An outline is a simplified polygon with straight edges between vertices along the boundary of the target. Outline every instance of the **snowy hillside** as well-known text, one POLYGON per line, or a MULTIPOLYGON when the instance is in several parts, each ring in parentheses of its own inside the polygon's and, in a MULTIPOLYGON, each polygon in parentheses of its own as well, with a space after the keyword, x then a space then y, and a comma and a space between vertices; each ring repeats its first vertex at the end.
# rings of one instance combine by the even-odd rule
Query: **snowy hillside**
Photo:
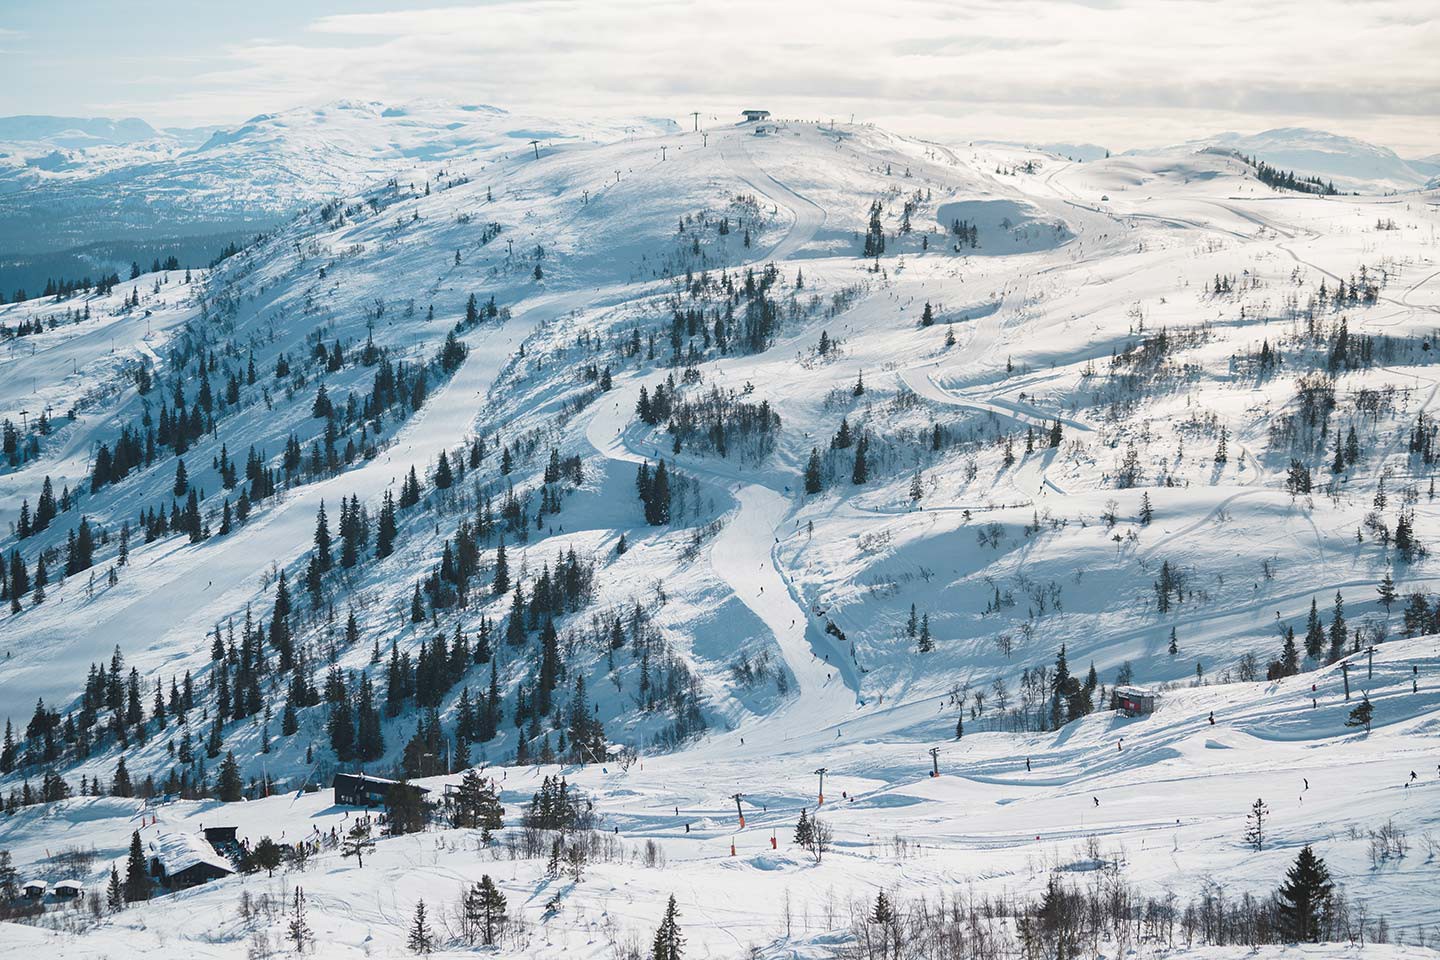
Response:
MULTIPOLYGON (((1400 941, 1377 956, 1432 957, 1440 778, 1436 573, 1437 207, 1428 196, 1322 196, 1269 186, 1240 158, 1186 149, 1074 162, 1014 146, 943 147, 865 126, 770 122, 687 131, 534 121, 487 108, 340 106, 256 119, 166 163, 184 203, 224 210, 218 183, 289 199, 285 222, 226 257, 0 307, 1 704, 11 724, 0 775, 9 806, 0 837, 25 879, 76 879, 100 895, 132 843, 227 824, 250 842, 316 840, 313 855, 118 910, 51 907, 34 926, 0 925, 0 943, 47 957, 183 949, 197 956, 265 955, 294 930, 296 886, 327 956, 402 954, 421 897, 440 947, 467 950, 476 931, 454 915, 463 886, 489 874, 509 900, 505 956, 619 955, 650 940, 673 893, 693 956, 875 956, 877 891, 902 911, 908 942, 967 937, 961 955, 1014 956, 1028 931, 1095 951, 1231 957, 1236 944, 1277 941, 1269 898, 1306 844, 1339 884, 1326 938, 1400 941), (337 771, 409 778, 440 797, 474 766, 496 779, 506 825, 492 840, 438 813, 425 832, 396 809, 363 865, 343 852, 358 815, 327 789, 337 771), (588 798, 559 838, 517 826, 530 796, 557 773, 588 798), (1107 889, 1136 910, 1099 926, 1056 926, 1056 898, 1107 889), (1158 697, 1154 715, 1122 716, 1115 693, 1138 684, 1158 697), (792 844, 801 810, 814 815, 824 768, 823 841, 792 844), (946 926, 941 902, 977 905, 975 924, 946 926), (1246 840, 1257 797, 1266 805, 1260 836, 1246 840)), ((1338 956, 1342 947, 1269 948, 1275 956, 1338 956)))
POLYGON ((1334 182, 1337 188, 1345 192, 1378 193, 1413 190, 1424 186, 1432 174, 1419 165, 1407 162, 1388 148, 1349 137, 1306 128, 1280 128, 1249 135, 1231 132, 1189 142, 1176 149, 1185 153, 1208 147, 1219 147, 1263 160, 1271 165, 1334 182))
MULTIPOLYGON (((567 121, 515 114, 490 106, 424 102, 389 104, 365 101, 341 101, 318 107, 257 116, 231 128, 156 132, 142 121, 68 121, 64 118, 0 118, 0 253, 33 254, 125 238, 141 252, 126 258, 149 262, 143 247, 172 238, 268 228, 303 206, 391 176, 421 177, 423 169, 463 158, 481 170, 486 162, 529 150, 532 138, 547 144, 606 141, 675 128, 672 121, 631 119, 567 121)), ((22 258, 13 266, 0 262, 6 298, 24 281, 9 281, 4 271, 25 265, 22 258)), ((78 266, 51 274, 80 276, 78 266)))

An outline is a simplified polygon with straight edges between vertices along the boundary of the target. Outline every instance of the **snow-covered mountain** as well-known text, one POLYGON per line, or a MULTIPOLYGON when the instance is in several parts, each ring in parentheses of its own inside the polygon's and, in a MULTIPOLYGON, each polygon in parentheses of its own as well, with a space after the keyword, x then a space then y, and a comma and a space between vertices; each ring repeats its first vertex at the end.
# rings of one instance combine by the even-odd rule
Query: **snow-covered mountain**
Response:
POLYGON ((1231 150, 1262 160, 1275 167, 1333 182, 1338 189, 1349 192, 1376 193, 1410 190, 1423 186, 1433 173, 1419 169, 1400 157, 1391 149, 1353 138, 1308 128, 1278 128, 1254 134, 1229 132, 1187 142, 1174 149, 1186 151, 1215 147, 1231 150))
MULTIPOLYGON (((259 116, 232 127, 158 132, 140 120, 114 121, 40 117, 0 118, 0 254, 16 255, 14 264, 0 263, 0 285, 9 297, 16 286, 37 287, 37 267, 18 275, 26 256, 124 239, 135 251, 120 262, 151 261, 150 250, 173 238, 227 235, 212 244, 216 253, 233 233, 266 229, 304 205, 372 181, 433 176, 450 160, 484 162, 531 149, 529 143, 598 142, 674 129, 674 121, 647 119, 561 121, 509 113, 495 107, 427 101, 397 104, 343 101, 259 116)), ((56 262, 39 276, 80 276, 86 258, 56 262)), ((115 264, 96 264, 93 274, 115 264)))
POLYGON ((1434 959, 1419 941, 1433 921, 1437 692, 1434 315, 1440 310, 1434 207, 1386 196, 1314 197, 1270 188, 1235 157, 1188 149, 1071 162, 1030 148, 919 142, 869 126, 777 121, 706 128, 536 120, 485 108, 346 104, 257 118, 165 160, 180 204, 220 205, 218 189, 292 191, 285 219, 211 268, 184 265, 0 307, 0 543, 8 606, 0 609, 0 703, 12 726, 0 787, 14 801, 0 836, 27 879, 75 879, 101 893, 138 830, 142 856, 206 825, 305 846, 308 856, 90 918, 52 902, 35 925, 0 924, 0 948, 38 957, 184 952, 213 957, 267 956, 294 930, 298 886, 326 957, 399 954, 423 897, 442 948, 461 955, 479 938, 457 899, 485 874, 510 898, 501 955, 627 957, 650 940, 673 893, 692 956, 897 956, 873 940, 955 944, 959 955, 1022 956, 1022 941, 1144 956, 1283 956, 1272 895, 1307 844, 1345 893, 1325 915, 1326 939, 1390 939, 1377 956, 1434 959), (399 807, 370 852, 327 787, 336 772, 405 776, 442 797, 476 767, 493 777, 506 824, 492 839, 449 810, 421 833, 399 807), (519 827, 531 797, 557 775, 585 795, 563 836, 519 827), (879 890, 907 920, 886 921, 879 890))

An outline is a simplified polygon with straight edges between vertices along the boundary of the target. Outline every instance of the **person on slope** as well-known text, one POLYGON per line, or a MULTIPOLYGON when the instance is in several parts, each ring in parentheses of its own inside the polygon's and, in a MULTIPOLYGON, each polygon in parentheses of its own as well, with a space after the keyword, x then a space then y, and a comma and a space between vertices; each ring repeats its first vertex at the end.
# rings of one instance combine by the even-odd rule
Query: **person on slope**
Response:
POLYGON ((1209 714, 1209 722, 1211 726, 1215 725, 1215 719, 1213 709, 1209 714))
POLYGON ((1099 805, 1098 797, 1092 797, 1093 802, 1095 807, 1098 807, 1099 805))

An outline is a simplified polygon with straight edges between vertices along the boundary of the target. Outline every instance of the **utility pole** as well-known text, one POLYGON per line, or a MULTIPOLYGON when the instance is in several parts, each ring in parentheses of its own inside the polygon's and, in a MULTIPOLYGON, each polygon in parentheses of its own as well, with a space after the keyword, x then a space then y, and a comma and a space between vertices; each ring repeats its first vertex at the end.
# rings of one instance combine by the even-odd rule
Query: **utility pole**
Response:
POLYGON ((826 767, 820 767, 815 772, 819 777, 819 782, 818 801, 817 806, 822 805, 824 801, 823 786, 824 777, 828 770, 826 767))
POLYGON ((509 248, 509 257, 513 259, 513 239, 507 239, 507 243, 509 248))
POLYGON ((1373 644, 1367 649, 1367 680, 1373 679, 1373 662, 1374 648, 1373 644))
POLYGON ((539 160, 538 147, 539 140, 533 140, 529 142, 534 150, 535 159, 539 160))
POLYGON ((583 192, 584 199, 583 201, 584 205, 588 205, 588 189, 583 192))
POLYGON ((701 133, 702 139, 702 147, 708 146, 708 133, 701 133))
POLYGON ((694 130, 698 133, 698 118, 701 112, 697 111, 693 111, 691 115, 694 119, 694 130))
POLYGON ((739 827, 744 828, 745 824, 745 820, 741 806, 742 794, 738 793, 732 796, 732 798, 735 802, 737 807, 737 814, 739 821, 739 827))
POLYGON ((620 182, 621 172, 619 169, 615 170, 616 176, 616 183, 620 182))
POLYGON ((666 158, 666 154, 667 146, 663 145, 660 147, 662 154, 662 163, 666 158))
POLYGON ((1348 661, 1341 664, 1342 674, 1344 682, 1344 693, 1346 702, 1350 700, 1350 691, 1348 673, 1350 666, 1348 661))
POLYGON ((939 749, 938 746, 930 748, 929 753, 932 759, 932 770, 931 777, 936 779, 939 775, 938 770, 938 757, 939 749))

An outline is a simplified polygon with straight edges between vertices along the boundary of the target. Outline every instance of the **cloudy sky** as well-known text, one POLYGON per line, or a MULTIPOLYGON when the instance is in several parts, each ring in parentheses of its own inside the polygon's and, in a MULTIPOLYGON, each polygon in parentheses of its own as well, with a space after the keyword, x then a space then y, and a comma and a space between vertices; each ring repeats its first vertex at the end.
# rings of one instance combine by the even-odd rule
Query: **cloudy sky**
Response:
POLYGON ((1305 125, 1376 141, 1411 157, 1440 152, 1440 4, 1432 0, 964 0, 722 0, 498 0, 449 6, 393 0, 250 0, 236 3, 72 0, 0 1, 0 114, 140 115, 158 125, 229 123, 263 112, 343 97, 391 100, 431 97, 540 112, 683 117, 693 109, 728 116, 741 106, 763 106, 787 116, 872 120, 907 133, 947 138, 991 138, 1098 143, 1116 149, 1163 144, 1224 131, 1305 125))

